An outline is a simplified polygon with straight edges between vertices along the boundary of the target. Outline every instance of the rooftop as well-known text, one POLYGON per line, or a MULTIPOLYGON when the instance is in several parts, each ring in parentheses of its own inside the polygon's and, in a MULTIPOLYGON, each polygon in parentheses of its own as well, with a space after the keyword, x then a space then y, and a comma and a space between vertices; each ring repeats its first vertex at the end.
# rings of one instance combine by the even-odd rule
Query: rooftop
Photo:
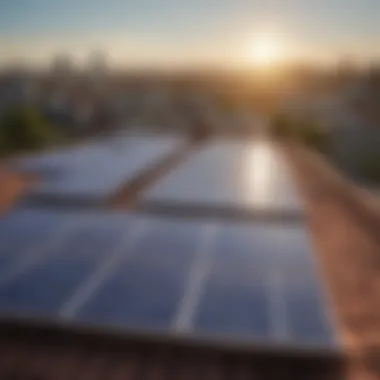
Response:
MULTIPOLYGON (((192 161, 208 149, 206 145, 192 152, 166 174, 164 169, 154 180, 138 186, 137 202, 133 202, 133 210, 107 216, 105 226, 119 228, 121 219, 138 216, 148 194, 159 194, 157 201, 165 194, 165 202, 161 203, 159 210, 144 210, 144 218, 153 218, 161 232, 154 239, 145 234, 137 254, 130 251, 129 268, 134 270, 127 276, 121 276, 120 287, 129 278, 128 291, 136 291, 143 282, 139 280, 154 261, 148 246, 167 248, 156 252, 160 257, 150 276, 152 283, 151 290, 142 298, 138 294, 130 301, 124 300, 127 306, 122 313, 122 326, 115 329, 108 316, 105 323, 90 325, 77 319, 69 323, 61 323, 44 312, 44 318, 23 318, 35 307, 28 292, 37 282, 28 282, 33 269, 29 265, 27 271, 10 282, 0 286, 0 307, 4 310, 4 304, 22 306, 27 313, 18 313, 18 318, 9 318, 4 315, 0 327, 3 348, 0 369, 5 376, 34 376, 43 379, 56 378, 59 372, 61 378, 72 378, 74 371, 90 378, 125 377, 131 370, 136 371, 129 378, 156 376, 163 378, 191 378, 191 371, 210 379, 264 377, 281 378, 338 378, 341 374, 344 358, 349 359, 348 366, 355 379, 379 377, 377 326, 379 318, 377 307, 377 255, 380 243, 376 235, 380 225, 380 214, 376 199, 349 184, 324 162, 323 158, 300 147, 276 147, 277 152, 288 159, 290 173, 295 179, 294 185, 302 202, 303 217, 295 219, 279 218, 276 209, 272 219, 263 218, 263 214, 254 213, 247 219, 234 211, 243 193, 226 184, 218 194, 218 187, 211 191, 217 196, 222 195, 221 202, 229 206, 229 213, 215 213, 221 205, 206 208, 205 215, 192 215, 187 224, 221 223, 227 227, 216 243, 215 257, 209 274, 204 273, 210 281, 218 280, 213 286, 204 288, 205 298, 201 297, 198 312, 206 317, 191 322, 192 329, 190 335, 173 334, 164 329, 135 329, 140 322, 154 314, 146 314, 143 309, 152 307, 155 302, 143 303, 165 285, 166 278, 179 270, 188 270, 185 248, 199 241, 199 237, 192 238, 178 251, 172 249, 181 234, 183 219, 178 214, 189 212, 184 207, 176 215, 168 214, 168 207, 176 195, 176 178, 187 170, 202 178, 188 184, 187 188, 197 185, 198 190, 194 194, 208 194, 213 185, 213 181, 201 174, 205 166, 199 163, 191 170, 192 161), (262 237, 276 225, 288 239, 286 229, 310 229, 312 239, 303 244, 292 265, 302 265, 302 270, 293 272, 293 277, 303 281, 303 286, 313 283, 312 276, 302 279, 298 274, 315 267, 318 271, 316 283, 321 283, 328 297, 319 308, 330 310, 337 315, 337 333, 345 351, 332 351, 326 346, 321 350, 308 351, 304 335, 298 335, 292 326, 297 314, 288 314, 287 332, 292 338, 278 344, 266 335, 263 346, 254 335, 265 331, 262 325, 251 325, 257 316, 258 309, 250 310, 242 299, 242 288, 234 295, 228 292, 236 285, 248 280, 251 297, 255 297, 258 261, 243 261, 237 266, 239 255, 250 252, 255 254, 248 260, 259 260, 265 247, 281 236, 276 233, 272 239, 262 237), (202 325, 212 329, 223 321, 223 326, 211 340, 209 334, 195 334, 202 325), (242 328, 249 341, 236 334, 233 340, 225 339, 225 332, 232 327, 242 328), (219 303, 216 291, 220 280, 228 284, 219 303), (316 264, 309 263, 310 247, 315 247, 311 254, 316 257, 316 264), (248 316, 249 330, 240 316, 248 316), (256 235, 255 230, 259 224, 264 229, 256 235), (168 223, 173 226, 165 231, 161 227, 168 223), (158 267, 164 270, 163 277, 159 277, 158 267), (181 261, 175 261, 179 251, 182 256, 181 261), (294 337, 298 343, 293 348, 291 343, 294 337), (12 292, 17 289, 17 303, 12 292), (229 196, 235 202, 225 203, 229 196), (168 222, 162 223, 162 212, 168 222), (207 305, 215 305, 208 312, 207 305), (233 308, 234 313, 229 313, 227 308, 233 308)), ((285 257, 276 256, 276 268, 283 272, 289 262, 292 245, 289 239, 278 245, 285 257)), ((271 189, 283 188, 290 179, 279 179, 272 167, 264 195, 273 194, 271 189)), ((224 167, 218 158, 214 163, 207 155, 202 161, 214 167, 207 171, 217 178, 230 177, 235 170, 217 172, 218 163, 224 167)), ((55 263, 48 258, 61 256, 52 250, 41 263, 49 264, 38 277, 46 287, 44 276, 54 272, 55 263)), ((295 294, 294 289, 281 298, 271 295, 268 299, 286 307, 285 299, 295 294)), ((232 154, 237 169, 245 158, 238 159, 235 154, 223 152, 220 157, 232 154)), ((200 200, 188 195, 186 199, 198 207, 200 200)), ((100 211, 90 212, 92 229, 97 222, 93 219, 100 211)), ((203 264, 195 267, 195 280, 204 268, 203 264)), ((296 322, 297 329, 305 320, 314 321, 315 316, 296 322)), ((100 305, 101 291, 92 306, 100 305)), ((110 311, 119 301, 102 308, 110 311)), ((45 214, 54 202, 40 210, 45 214)), ((38 219, 32 218, 34 226, 38 230, 38 219)), ((71 260, 68 250, 63 260, 71 260)), ((176 286, 172 290, 168 289, 161 294, 169 295, 176 286)), ((272 245, 268 258, 272 257, 274 250, 272 245)), ((6 218, 1 223, 10 228, 6 218)), ((284 321, 280 318, 277 322, 283 326, 284 321)), ((200 258, 207 254, 207 249, 200 258)))

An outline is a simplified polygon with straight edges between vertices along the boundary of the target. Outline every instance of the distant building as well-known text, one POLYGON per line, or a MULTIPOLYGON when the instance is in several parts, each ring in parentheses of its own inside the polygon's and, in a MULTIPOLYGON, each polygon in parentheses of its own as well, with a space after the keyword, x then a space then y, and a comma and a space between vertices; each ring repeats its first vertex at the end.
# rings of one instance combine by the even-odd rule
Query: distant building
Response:
POLYGON ((66 78, 66 79, 71 77, 75 74, 76 70, 75 64, 71 55, 70 54, 62 53, 58 53, 52 60, 50 70, 51 75, 52 75, 59 78, 66 78))

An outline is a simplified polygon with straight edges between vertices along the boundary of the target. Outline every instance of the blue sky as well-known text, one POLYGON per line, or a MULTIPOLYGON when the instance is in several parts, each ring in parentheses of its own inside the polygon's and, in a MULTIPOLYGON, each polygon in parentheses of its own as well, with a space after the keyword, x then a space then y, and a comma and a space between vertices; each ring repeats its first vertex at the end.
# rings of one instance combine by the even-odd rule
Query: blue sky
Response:
POLYGON ((233 63, 244 60, 244 52, 254 40, 257 33, 268 33, 280 40, 295 58, 320 59, 334 59, 346 55, 366 59, 380 58, 380 0, 183 0, 0 0, 0 55, 5 59, 20 58, 40 63, 46 61, 58 51, 70 51, 79 59, 93 49, 106 49, 116 64, 143 63, 179 64, 189 62, 210 62, 233 63))

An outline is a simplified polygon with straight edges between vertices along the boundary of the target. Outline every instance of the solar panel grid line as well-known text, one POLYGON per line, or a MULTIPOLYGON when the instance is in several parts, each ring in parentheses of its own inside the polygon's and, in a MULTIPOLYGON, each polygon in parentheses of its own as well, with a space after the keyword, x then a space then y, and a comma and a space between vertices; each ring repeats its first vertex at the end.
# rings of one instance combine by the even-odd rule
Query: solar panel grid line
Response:
POLYGON ((202 237, 199 244, 193 265, 189 273, 185 292, 181 300, 175 317, 173 321, 173 326, 176 331, 187 331, 191 329, 193 324, 193 320, 196 314, 196 310, 198 306, 203 293, 205 284, 212 265, 214 254, 214 247, 217 234, 217 226, 214 224, 210 224, 204 228, 202 237))
POLYGON ((64 242, 64 241, 70 234, 81 222, 77 217, 70 216, 64 223, 61 227, 57 229, 51 238, 44 242, 46 244, 38 245, 38 244, 31 250, 30 254, 25 257, 23 261, 18 262, 5 273, 1 274, 0 281, 0 287, 6 286, 7 284, 26 273, 29 269, 45 259, 50 251, 64 242), (73 218, 76 220, 73 223, 73 218))
POLYGON ((272 339, 275 341, 283 341, 289 338, 289 334, 288 327, 286 311, 286 301, 284 295, 282 291, 283 282, 283 278, 280 272, 275 268, 270 268, 267 278, 268 294, 272 327, 271 334, 272 332, 272 339))
POLYGON ((85 303, 93 297, 104 282, 110 277, 125 253, 132 250, 149 227, 149 223, 144 220, 140 220, 126 235, 117 246, 112 254, 107 257, 104 261, 100 262, 92 274, 89 275, 78 288, 76 292, 64 303, 59 312, 60 318, 69 319, 75 318, 76 313, 83 307, 85 303))

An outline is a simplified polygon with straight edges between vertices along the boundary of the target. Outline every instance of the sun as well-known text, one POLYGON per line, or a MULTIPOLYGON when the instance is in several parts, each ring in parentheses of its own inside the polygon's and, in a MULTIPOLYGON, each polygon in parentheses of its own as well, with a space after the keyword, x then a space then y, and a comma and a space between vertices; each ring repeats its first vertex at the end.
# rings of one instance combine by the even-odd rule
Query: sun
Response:
POLYGON ((263 35, 255 38, 248 48, 248 58, 250 62, 254 65, 258 67, 266 67, 275 65, 279 63, 283 57, 283 47, 281 43, 278 39, 273 36, 269 35, 263 35))

